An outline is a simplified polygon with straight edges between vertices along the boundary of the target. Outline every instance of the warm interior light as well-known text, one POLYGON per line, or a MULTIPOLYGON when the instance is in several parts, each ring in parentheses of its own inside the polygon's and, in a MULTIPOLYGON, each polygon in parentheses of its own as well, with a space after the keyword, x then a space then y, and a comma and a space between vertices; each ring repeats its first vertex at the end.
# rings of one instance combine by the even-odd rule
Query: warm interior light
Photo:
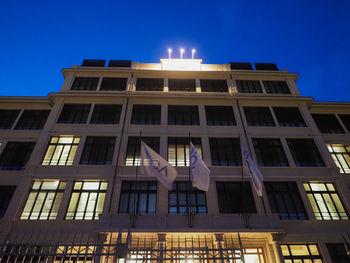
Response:
POLYGON ((162 70, 180 70, 187 71, 185 70, 192 71, 197 71, 201 70, 201 66, 202 60, 200 59, 161 59, 162 70))

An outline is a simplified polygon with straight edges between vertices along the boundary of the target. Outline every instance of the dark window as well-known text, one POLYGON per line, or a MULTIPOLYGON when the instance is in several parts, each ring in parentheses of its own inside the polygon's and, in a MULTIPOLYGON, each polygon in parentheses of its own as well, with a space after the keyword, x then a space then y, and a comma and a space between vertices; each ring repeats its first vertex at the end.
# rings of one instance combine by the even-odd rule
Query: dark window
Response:
POLYGON ((49 115, 50 111, 48 110, 24 110, 19 120, 16 125, 15 129, 24 130, 31 130, 42 129, 44 126, 49 115))
POLYGON ((35 143, 33 142, 8 142, 5 147, 0 157, 0 170, 22 170, 27 163, 29 159, 35 145, 35 143))
POLYGON ((205 106, 206 114, 207 125, 218 126, 232 126, 236 125, 235 116, 234 118, 233 108, 230 106, 205 106))
POLYGON ((161 114, 161 105, 133 105, 133 109, 132 113, 131 124, 145 125, 158 125, 160 124, 161 114))
POLYGON ((84 59, 82 65, 80 66, 91 67, 104 67, 105 65, 106 60, 100 59, 84 59))
POLYGON ((91 105, 89 104, 65 104, 62 110, 58 120, 58 123, 86 123, 90 109, 91 105))
POLYGON ((99 77, 76 77, 74 81, 71 89, 74 90, 96 90, 99 81, 99 77))
POLYGON ((339 116, 344 125, 350 134, 350 113, 349 115, 343 114, 339 114, 339 116))
POLYGON ((110 165, 112 162, 113 154, 115 143, 115 137, 96 137, 88 136, 86 140, 84 148, 81 159, 80 164, 87 165, 110 165))
POLYGON ((195 79, 169 79, 168 82, 169 91, 186 91, 191 92, 191 91, 195 92, 196 90, 196 84, 195 79))
POLYGON ((236 82, 237 88, 239 93, 262 93, 262 89, 259 81, 257 80, 236 80, 236 82))
POLYGON ((157 182, 151 181, 123 181, 122 184, 119 205, 119 213, 142 213, 140 214, 149 213, 156 213, 157 195, 157 182))
POLYGON ((0 110, 0 129, 11 129, 11 128, 15 121, 17 117, 20 112, 20 110, 0 110))
POLYGON ((275 124, 269 108, 267 107, 244 107, 244 111, 246 118, 248 126, 275 126, 275 124))
POLYGON ((314 139, 287 139, 287 142, 295 163, 297 167, 305 167, 309 166, 314 167, 324 166, 324 164, 321 156, 313 140, 314 139))
POLYGON ((143 138, 135 137, 129 137, 128 140, 127 150, 125 164, 127 166, 135 166, 140 165, 140 156, 141 140, 159 154, 160 141, 160 137, 141 137, 143 138))
POLYGON ((256 139, 252 139, 259 166, 288 166, 288 162, 284 151, 281 143, 280 139, 272 138, 263 138, 265 139, 259 138, 254 138, 256 139))
POLYGON ((90 123, 95 124, 117 124, 119 123, 122 106, 120 105, 95 105, 91 119, 90 123))
POLYGON ((306 263, 319 263, 323 262, 322 257, 316 244, 302 244, 298 243, 300 244, 281 244, 281 248, 284 259, 284 262, 289 263, 297 263, 301 262, 306 263))
POLYGON ((124 91, 126 90, 127 78, 111 78, 103 77, 101 85, 100 90, 107 90, 120 91, 124 91))
POLYGON ((345 133, 339 122, 334 114, 312 114, 312 116, 317 126, 321 133, 345 133))
POLYGON ((265 188, 269 201, 270 206, 273 213, 279 213, 281 220, 307 220, 308 218, 305 208, 296 184, 295 182, 265 182, 265 188))
POLYGON ((132 61, 130 60, 110 60, 108 66, 109 67, 126 67, 131 68, 132 64, 132 61))
POLYGON ((209 138, 211 155, 212 163, 213 166, 239 166, 242 164, 241 151, 239 143, 239 139, 233 138, 209 138))
POLYGON ((286 127, 305 127, 306 125, 302 116, 300 113, 299 109, 296 107, 273 107, 274 112, 276 117, 279 124, 279 126, 286 127))
POLYGON ((163 91, 164 85, 164 79, 150 78, 138 78, 137 81, 136 86, 136 90, 139 91, 163 91))
MULTIPOLYGON (((168 161, 171 165, 176 166, 189 166, 189 138, 179 137, 169 137, 168 140, 168 161)), ((199 138, 191 138, 191 141, 199 155, 202 155, 201 143, 201 139, 199 138)))
POLYGON ((203 92, 228 92, 227 80, 213 79, 202 79, 200 80, 201 90, 203 92))
POLYGON ((192 186, 191 182, 173 182, 173 189, 169 193, 169 214, 181 214, 202 213, 207 213, 206 200, 206 193, 203 191, 197 189, 192 186))
POLYGON ((282 94, 290 94, 290 91, 288 86, 286 82, 284 81, 263 81, 264 86, 267 93, 282 94))
POLYGON ((216 182, 217 192, 219 205, 219 209, 220 213, 256 213, 255 203, 250 184, 249 182, 244 182, 244 188, 242 182, 216 182))
POLYGON ((168 108, 168 125, 199 125, 199 119, 198 106, 179 106, 169 105, 168 108))
POLYGON ((253 70, 251 63, 237 62, 230 62, 230 66, 231 70, 253 70))
POLYGON ((5 185, 1 185, 0 188, 0 219, 4 216, 16 188, 16 186, 5 185))
POLYGON ((274 63, 254 63, 255 65, 256 70, 278 70, 277 65, 274 63))
POLYGON ((330 256, 332 260, 332 263, 349 263, 350 261, 349 255, 347 253, 344 243, 326 243, 327 249, 330 256))

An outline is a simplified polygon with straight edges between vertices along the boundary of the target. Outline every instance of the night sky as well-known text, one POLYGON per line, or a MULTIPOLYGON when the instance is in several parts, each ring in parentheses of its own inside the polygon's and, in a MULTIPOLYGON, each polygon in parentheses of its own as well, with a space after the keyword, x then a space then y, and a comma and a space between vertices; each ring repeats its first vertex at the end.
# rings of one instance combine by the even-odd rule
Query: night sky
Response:
POLYGON ((83 58, 104 59, 130 59, 137 62, 159 62, 159 59, 167 56, 167 48, 173 48, 174 58, 178 56, 180 46, 186 49, 185 57, 190 56, 190 49, 197 48, 196 58, 203 58, 203 63, 224 64, 231 62, 275 62, 278 67, 300 75, 297 85, 303 96, 311 96, 320 101, 350 101, 350 75, 348 71, 350 63, 350 1, 334 0, 309 1, 305 0, 275 1, 219 1, 88 1, 34 1, 2 0, 0 8, 0 73, 1 79, 0 96, 45 96, 50 92, 58 92, 63 82, 61 69, 81 64, 83 58))

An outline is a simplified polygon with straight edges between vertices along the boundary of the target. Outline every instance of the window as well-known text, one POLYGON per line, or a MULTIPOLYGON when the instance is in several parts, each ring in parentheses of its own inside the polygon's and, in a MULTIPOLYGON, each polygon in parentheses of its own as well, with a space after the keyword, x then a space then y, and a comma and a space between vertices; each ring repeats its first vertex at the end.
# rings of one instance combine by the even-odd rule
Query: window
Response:
POLYGON ((127 78, 111 78, 103 77, 101 85, 100 90, 117 91, 125 91, 126 89, 127 82, 127 78))
POLYGON ((43 128, 49 115, 50 111, 48 110, 24 110, 19 120, 16 125, 15 129, 22 130, 38 130, 43 128))
POLYGON ((16 186, 6 185, 1 185, 0 188, 0 219, 3 218, 14 193, 16 186))
POLYGON ((65 123, 85 123, 87 122, 88 114, 89 114, 91 105, 89 104, 65 104, 62 110, 58 120, 58 123, 64 124, 65 123))
POLYGON ((99 79, 98 77, 76 77, 74 81, 71 89, 74 90, 96 90, 98 85, 99 79))
POLYGON ((336 191, 334 187, 333 183, 329 183, 307 182, 309 183, 304 183, 304 187, 308 197, 317 220, 348 220, 348 216, 336 191))
POLYGON ((321 156, 313 140, 314 139, 287 139, 287 143, 288 145, 294 160, 296 166, 301 167, 305 167, 309 166, 314 167, 320 167, 324 166, 324 164, 321 156))
POLYGON ((198 106, 179 106, 169 105, 168 108, 168 125, 199 125, 199 119, 198 106))
POLYGON ((308 263, 322 263, 323 261, 318 248, 316 244, 281 244, 281 248, 285 263, 299 263, 303 262, 308 263))
POLYGON ((260 166, 288 166, 288 162, 283 148, 280 139, 272 138, 254 138, 252 140, 257 158, 259 167, 260 166))
POLYGON ((236 80, 236 82, 237 88, 239 93, 262 93, 262 89, 259 81, 257 80, 236 80))
POLYGON ((290 91, 286 82, 284 81, 263 81, 263 84, 267 93, 282 94, 290 94, 290 91))
POLYGON ((122 106, 120 105, 95 105, 93 113, 91 119, 90 123, 93 124, 119 124, 120 117, 122 106))
POLYGON ((56 180, 54 181, 35 181, 33 184, 27 200, 22 213, 20 219, 28 220, 52 220, 56 219, 63 194, 66 184, 66 182, 56 180))
POLYGON ((340 173, 350 173, 350 146, 348 146, 340 144, 327 144, 327 147, 333 159, 337 166, 340 170, 340 173))
POLYGON ((149 213, 156 213, 157 197, 157 182, 151 181, 123 181, 122 183, 120 199, 119 206, 119 213, 142 213, 140 214, 149 213))
POLYGON ((321 133, 345 133, 339 122, 334 114, 312 114, 312 116, 317 126, 321 133))
POLYGON ((218 196, 219 208, 220 213, 256 213, 255 203, 251 188, 249 182, 244 182, 244 184, 241 182, 216 182, 217 192, 218 196), (242 189, 242 184, 244 186, 242 189), (242 191, 243 188, 243 193, 242 191))
POLYGON ((53 136, 51 139, 44 158, 41 165, 72 165, 74 160, 74 159, 80 139, 79 137, 75 136, 53 136))
POLYGON ((238 166, 242 165, 241 150, 240 151, 239 139, 233 138, 209 138, 210 147, 212 163, 213 166, 238 166))
POLYGON ((195 92, 196 90, 196 84, 195 79, 169 79, 168 82, 169 91, 182 91, 195 92))
POLYGON ((75 181, 74 185, 65 219, 70 220, 74 219, 77 220, 99 220, 99 215, 103 212, 103 208, 107 190, 108 182, 100 181, 75 181))
POLYGON ((337 116, 339 116, 344 125, 348 131, 349 133, 350 131, 350 114, 340 114, 337 116))
POLYGON ((169 193, 169 214, 181 214, 202 213, 207 213, 206 200, 206 193, 203 191, 197 189, 192 186, 191 182, 173 182, 173 189, 169 193))
POLYGON ((20 110, 0 110, 0 117, 1 115, 0 122, 0 129, 11 129, 11 128, 15 121, 17 117, 20 112, 20 110))
POLYGON ((76 246, 60 246, 57 248, 53 263, 83 263, 81 262, 87 263, 91 263, 95 262, 96 256, 96 247, 94 246, 85 246, 80 244, 76 246))
POLYGON ((300 113, 299 109, 296 107, 273 107, 273 110, 275 114, 279 126, 284 127, 305 127, 306 125, 303 118, 300 113))
POLYGON ((332 263, 348 263, 350 260, 346 250, 345 245, 344 243, 326 243, 327 249, 332 261, 332 263))
POLYGON ((0 157, 0 170, 22 170, 27 163, 34 148, 35 144, 34 142, 8 142, 5 147, 0 157))
POLYGON ((80 162, 80 164, 85 165, 111 165, 112 163, 113 154, 115 143, 115 137, 102 137, 88 136, 86 140, 84 148, 80 162))
POLYGON ((133 109, 132 113, 131 124, 138 125, 160 125, 161 113, 161 105, 133 105, 133 109))
POLYGON ((244 107, 244 111, 246 118, 246 119, 248 126, 275 126, 275 124, 269 108, 267 107, 244 107))
MULTIPOLYGON (((179 137, 169 137, 168 140, 168 161, 171 165, 176 166, 189 166, 189 138, 179 137)), ((199 155, 202 155, 201 144, 201 139, 199 138, 191 138, 191 141, 199 155)))
POLYGON ((160 138, 158 137, 141 137, 143 138, 135 137, 129 137, 128 141, 126 157, 125 164, 127 166, 136 166, 140 165, 140 156, 141 140, 142 140, 150 147, 155 151, 159 153, 160 142, 160 138))
POLYGON ((202 79, 200 80, 201 90, 203 92, 228 92, 228 90, 227 81, 224 79, 202 79))
POLYGON ((154 78, 138 78, 137 80, 136 87, 136 91, 163 91, 164 85, 164 79, 158 78, 160 79, 154 78))
POLYGON ((206 114, 207 125, 218 126, 232 126, 236 125, 235 116, 234 118, 233 108, 230 106, 205 106, 206 114))
POLYGON ((279 213, 281 220, 307 220, 308 218, 305 208, 296 184, 295 182, 265 182, 265 188, 269 201, 270 206, 273 213, 279 213))

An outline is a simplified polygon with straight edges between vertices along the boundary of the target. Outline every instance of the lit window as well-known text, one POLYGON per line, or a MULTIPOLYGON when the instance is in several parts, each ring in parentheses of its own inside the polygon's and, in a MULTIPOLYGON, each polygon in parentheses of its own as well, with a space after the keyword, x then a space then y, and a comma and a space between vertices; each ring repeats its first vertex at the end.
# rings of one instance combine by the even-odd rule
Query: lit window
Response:
POLYGON ((43 128, 49 115, 50 111, 48 110, 24 110, 20 118, 15 127, 15 129, 20 130, 39 130, 43 128))
POLYGON ((71 90, 96 90, 98 85, 99 79, 98 77, 76 77, 74 80, 71 90))
POLYGON ((131 124, 136 125, 158 125, 160 124, 161 114, 161 106, 159 105, 133 105, 131 124))
POLYGON ((90 263, 95 262, 96 251, 96 247, 94 246, 90 246, 78 245, 76 246, 60 246, 57 248, 54 263, 68 263, 72 262, 80 263, 84 262, 85 263, 90 263))
POLYGON ((27 163, 29 159, 34 148, 35 144, 34 142, 8 142, 5 147, 5 148, 1 154, 0 159, 0 170, 22 170, 27 163))
POLYGON ((80 164, 85 165, 111 165, 112 161, 116 137, 108 137, 88 136, 86 140, 84 148, 80 162, 80 164))
POLYGON ((159 154, 160 137, 142 137, 141 139, 138 137, 129 137, 128 141, 126 157, 125 164, 127 166, 138 166, 140 163, 140 156, 141 140, 159 154))
POLYGON ((318 248, 316 244, 283 244, 282 243, 281 248, 285 263, 295 263, 299 262, 322 263, 323 261, 318 248))
POLYGON ((46 152, 45 156, 43 160, 42 165, 72 165, 73 163, 76 152, 80 139, 79 137, 75 136, 55 136, 53 137, 52 137, 49 145, 46 152))
POLYGON ((275 126, 275 124, 271 113, 269 108, 267 107, 244 107, 244 111, 246 118, 246 119, 248 126, 275 126))
POLYGON ((103 208, 106 195, 107 187, 108 183, 101 181, 78 181, 74 183, 73 191, 71 196, 70 201, 66 215, 66 219, 85 220, 99 220, 99 215, 103 212, 103 208))
POLYGON ((253 138, 252 140, 257 158, 259 166, 284 166, 282 167, 288 166, 288 162, 283 148, 280 139, 274 138, 253 138))
POLYGON ((338 120, 334 114, 312 114, 312 116, 317 126, 321 133, 345 133, 338 120))
POLYGON ((241 151, 239 143, 239 139, 235 138, 209 138, 211 155, 212 163, 213 166, 239 166, 242 164, 241 151))
POLYGON ((286 139, 289 148, 293 157, 296 166, 299 167, 320 167, 324 166, 324 164, 321 156, 313 140, 314 139, 286 139))
POLYGON ((343 205, 334 187, 333 183, 326 183, 310 182, 308 183, 304 183, 304 187, 308 197, 317 220, 348 220, 348 217, 343 205))
POLYGON ((0 117, 1 115, 0 122, 0 129, 11 129, 11 128, 13 125, 20 112, 20 110, 6 110, 2 109, 1 111, 0 109, 0 117))
MULTIPOLYGON (((177 137, 169 137, 168 140, 168 161, 171 165, 176 166, 189 166, 189 138, 177 137)), ((201 139, 199 138, 191 138, 191 141, 199 155, 202 155, 201 144, 201 139)))
POLYGON ((20 219, 39 220, 52 220, 56 219, 58 211, 63 194, 67 182, 57 181, 35 181, 30 192, 22 213, 20 219))
POLYGON ((168 108, 168 125, 199 125, 199 118, 198 107, 196 106, 179 106, 169 105, 168 108))
POLYGON ((207 125, 214 126, 232 126, 236 125, 236 123, 234 115, 232 106, 205 106, 206 115, 207 125))
POLYGON ((337 166, 340 170, 340 173, 350 173, 350 146, 348 146, 340 144, 327 144, 327 147, 333 159, 337 166))

